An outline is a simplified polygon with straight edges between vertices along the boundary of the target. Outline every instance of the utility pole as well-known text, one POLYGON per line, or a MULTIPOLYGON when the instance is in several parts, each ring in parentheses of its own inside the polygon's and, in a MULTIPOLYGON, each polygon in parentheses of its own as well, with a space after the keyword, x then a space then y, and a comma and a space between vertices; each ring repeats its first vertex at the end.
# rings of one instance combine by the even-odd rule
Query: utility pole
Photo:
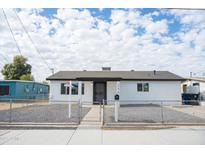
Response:
POLYGON ((192 72, 190 72, 190 78, 192 78, 192 72))
POLYGON ((53 76, 54 74, 54 68, 50 68, 50 69, 52 73, 53 76))

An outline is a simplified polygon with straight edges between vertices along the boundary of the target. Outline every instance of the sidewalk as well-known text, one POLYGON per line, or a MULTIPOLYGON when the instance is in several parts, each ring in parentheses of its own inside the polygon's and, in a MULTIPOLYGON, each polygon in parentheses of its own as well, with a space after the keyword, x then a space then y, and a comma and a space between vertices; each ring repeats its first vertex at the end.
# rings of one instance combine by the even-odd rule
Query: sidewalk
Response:
POLYGON ((180 127, 178 128, 169 129, 153 130, 111 130, 91 129, 81 128, 70 130, 11 130, 0 130, 0 144, 6 144, 8 145, 13 144, 17 145, 32 144, 55 144, 65 145, 68 144, 86 144, 103 145, 101 144, 110 145, 114 145, 118 144, 122 145, 127 144, 157 144, 155 145, 161 144, 165 145, 170 144, 183 144, 187 145, 191 144, 195 145, 200 144, 205 145, 205 127, 180 127))
POLYGON ((49 144, 58 145, 63 145, 67 144, 72 135, 75 130, 0 130, 0 144, 15 145, 37 145, 51 145, 49 144))

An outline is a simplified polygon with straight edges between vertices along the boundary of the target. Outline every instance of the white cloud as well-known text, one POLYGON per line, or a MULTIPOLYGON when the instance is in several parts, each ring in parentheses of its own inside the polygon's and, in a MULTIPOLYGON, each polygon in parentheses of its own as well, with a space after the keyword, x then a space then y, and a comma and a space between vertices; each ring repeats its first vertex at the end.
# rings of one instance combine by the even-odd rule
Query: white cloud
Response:
POLYGON ((152 16, 159 16, 161 14, 157 11, 153 11, 155 12, 151 13, 152 16))
MULTIPOLYGON (((154 20, 152 16, 160 16, 160 11, 154 12, 150 14, 142 15, 140 11, 135 9, 121 10, 116 9, 112 11, 110 22, 91 15, 88 9, 81 10, 77 9, 58 9, 53 18, 48 18, 39 14, 44 10, 28 9, 22 9, 18 13, 41 54, 49 65, 51 67, 55 68, 55 71, 66 70, 81 70, 86 69, 99 70, 101 66, 110 66, 114 69, 119 70, 133 69, 140 70, 167 70, 172 71, 181 75, 188 75, 190 71, 199 71, 205 69, 205 64, 204 60, 205 56, 204 52, 205 46, 205 30, 203 17, 205 12, 170 10, 166 11, 167 14, 171 14, 175 16, 177 20, 184 24, 179 31, 174 34, 175 38, 170 36, 168 33, 170 29, 169 24, 171 22, 166 19, 154 20), (138 28, 146 29, 141 35, 137 35, 138 28), (158 39, 160 43, 155 43, 153 39, 158 39), (48 34, 53 31, 52 35, 48 34), (188 16, 195 16, 195 18, 191 17, 188 16)), ((22 50, 22 54, 28 58, 29 62, 33 67, 33 74, 37 80, 43 80, 52 73, 47 67, 33 47, 26 34, 23 30, 14 14, 11 10, 6 10, 7 14, 16 38, 22 50)), ((13 56, 18 53, 7 26, 5 22, 4 18, 0 19, 0 53, 0 70, 7 61, 1 57, 1 53, 11 61, 13 56)), ((1 11, 0 16, 3 17, 1 11)))
POLYGON ((157 33, 155 34, 159 33, 163 33, 161 34, 169 32, 168 31, 168 29, 167 20, 161 20, 159 21, 153 22, 148 24, 146 27, 147 32, 150 33, 157 33))
POLYGON ((179 18, 180 21, 185 24, 189 24, 198 23, 205 22, 205 17, 204 10, 179 10, 174 9, 169 12, 179 18))

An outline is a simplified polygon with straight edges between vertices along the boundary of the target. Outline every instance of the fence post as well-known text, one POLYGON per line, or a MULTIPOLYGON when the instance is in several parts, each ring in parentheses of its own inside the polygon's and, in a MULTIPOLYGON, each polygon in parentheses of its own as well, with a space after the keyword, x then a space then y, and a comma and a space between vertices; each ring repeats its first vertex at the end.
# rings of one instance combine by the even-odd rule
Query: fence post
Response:
POLYGON ((81 122, 81 99, 79 99, 78 105, 79 107, 79 111, 78 109, 79 113, 79 125, 81 122))
POLYGON ((201 92, 199 95, 199 106, 203 105, 201 103, 201 92))
POLYGON ((71 102, 69 102, 69 108, 68 113, 68 117, 71 118, 71 102))
POLYGON ((99 109, 99 119, 101 123, 101 118, 102 120, 101 115, 101 106, 103 102, 101 101, 100 100, 99 109))
POLYGON ((161 101, 161 117, 162 123, 164 123, 164 119, 163 110, 163 101, 161 101))
POLYGON ((118 113, 119 105, 119 101, 115 101, 115 122, 118 122, 118 113))
POLYGON ((101 118, 102 116, 101 121, 103 127, 104 124, 104 106, 105 100, 103 98, 102 103, 102 109, 101 118))
POLYGON ((9 120, 10 124, 12 120, 12 99, 10 99, 10 109, 9 120))

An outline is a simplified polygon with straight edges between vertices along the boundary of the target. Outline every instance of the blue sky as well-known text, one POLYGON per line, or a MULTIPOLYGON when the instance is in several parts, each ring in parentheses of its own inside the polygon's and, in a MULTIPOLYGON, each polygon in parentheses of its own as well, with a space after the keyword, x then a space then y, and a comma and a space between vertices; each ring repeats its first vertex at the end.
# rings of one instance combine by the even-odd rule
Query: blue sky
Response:
MULTIPOLYGON (((182 25, 178 19, 177 21, 173 15, 165 13, 160 13, 161 10, 160 9, 152 8, 145 8, 143 9, 134 9, 140 11, 141 15, 144 16, 145 16, 151 13, 158 12, 161 14, 154 16, 152 16, 152 20, 156 22, 164 19, 169 20, 168 26, 169 24, 169 30, 167 34, 165 35, 173 36, 179 31, 182 26, 182 25)), ((126 11, 130 9, 121 8, 119 9, 106 8, 104 9, 92 8, 88 8, 85 10, 89 10, 89 11, 93 17, 96 17, 101 19, 110 23, 111 21, 111 16, 112 10, 122 10, 126 11)), ((43 10, 40 14, 50 19, 55 18, 55 16, 57 13, 57 8, 45 8, 47 9, 43 9, 43 10)), ((140 35, 144 34, 144 29, 140 27, 137 30, 136 35, 140 35)), ((155 39, 154 38, 153 43, 159 43, 161 42, 157 39, 155 39)), ((54 28, 50 33, 51 35, 55 33, 55 32, 54 28)), ((79 9, 79 8, 76 10, 82 11, 86 9, 82 8, 84 9, 79 9)), ((193 46, 194 46, 193 42, 192 45, 193 46)))
MULTIPOLYGON (((172 23, 168 24, 170 25, 170 29, 169 30, 170 34, 179 31, 180 27, 182 26, 178 20, 174 20, 174 16, 169 14, 161 14, 158 16, 153 16, 153 21, 156 21, 164 19, 172 20, 172 23)), ((89 10, 93 16, 98 17, 106 21, 111 21, 110 17, 111 15, 112 8, 106 8, 102 10, 97 8, 87 8, 87 10, 89 10)), ((55 17, 53 15, 57 13, 57 8, 45 8, 40 14, 47 17, 47 18, 51 18, 55 17)), ((160 12, 160 9, 152 8, 146 8, 142 9, 137 9, 135 10, 140 10, 141 14, 144 15, 155 12, 160 12)), ((117 9, 120 10, 126 10, 128 9, 124 9, 120 8, 122 9, 117 9)), ((84 10, 82 9, 77 9, 80 10, 84 10)))
MULTIPOLYGON (((100 70, 102 66, 111 66, 113 70, 167 70, 183 76, 188 76, 190 72, 194 72, 198 76, 204 74, 205 68, 205 11, 201 10, 162 9, 100 9, 96 8, 90 9, 67 9, 55 8, 53 9, 17 9, 18 14, 37 47, 49 66, 55 69, 55 71, 66 70, 100 70)), ((37 80, 44 80, 51 73, 46 66, 35 50, 11 9, 5 9, 9 21, 14 32, 16 38, 24 56, 28 57, 28 61, 33 67, 33 74, 37 80)), ((2 55, 0 65, 0 70, 7 61, 12 61, 12 57, 18 53, 2 13, 0 11, 0 31, 1 35, 0 42, 0 50, 2 55)))

